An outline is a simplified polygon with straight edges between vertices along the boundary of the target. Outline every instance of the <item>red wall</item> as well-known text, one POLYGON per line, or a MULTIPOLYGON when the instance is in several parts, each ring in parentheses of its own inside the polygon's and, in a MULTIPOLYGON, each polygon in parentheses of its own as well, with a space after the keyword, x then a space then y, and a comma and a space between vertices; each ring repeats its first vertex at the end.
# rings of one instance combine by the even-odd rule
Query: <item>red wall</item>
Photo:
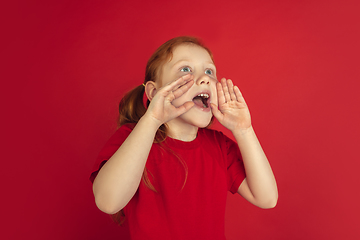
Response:
POLYGON ((1 175, 2 197, 3 239, 124 239, 125 231, 111 222, 110 218, 96 208, 88 178, 97 154, 116 127, 117 105, 124 92, 142 82, 146 61, 154 50, 165 41, 178 35, 192 35, 201 37, 214 53, 219 76, 233 79, 243 92, 252 113, 254 127, 272 165, 279 186, 279 200, 276 209, 262 210, 249 204, 239 196, 229 196, 226 220, 227 239, 360 239, 359 222, 359 113, 359 1, 184 1, 101 1, 26 1, 22 0, 3 6, 2 23, 2 105, 2 137, 5 141, 1 175))

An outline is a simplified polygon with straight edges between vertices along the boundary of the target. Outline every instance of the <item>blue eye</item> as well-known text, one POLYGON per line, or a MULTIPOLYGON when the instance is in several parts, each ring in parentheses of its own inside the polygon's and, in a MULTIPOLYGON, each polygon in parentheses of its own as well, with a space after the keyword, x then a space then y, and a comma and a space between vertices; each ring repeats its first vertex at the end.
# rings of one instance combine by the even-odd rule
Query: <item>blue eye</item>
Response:
POLYGON ((206 69, 208 70, 205 70, 205 74, 212 75, 213 73, 214 72, 210 69, 206 69))
POLYGON ((185 67, 183 68, 179 71, 186 72, 191 72, 191 69, 189 67, 185 67))

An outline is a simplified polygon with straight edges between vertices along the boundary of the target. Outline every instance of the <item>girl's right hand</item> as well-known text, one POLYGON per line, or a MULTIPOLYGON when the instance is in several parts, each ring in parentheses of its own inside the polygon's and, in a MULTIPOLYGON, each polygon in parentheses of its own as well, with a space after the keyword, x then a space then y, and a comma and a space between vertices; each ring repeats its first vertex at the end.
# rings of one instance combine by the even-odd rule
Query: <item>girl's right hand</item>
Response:
POLYGON ((175 107, 172 103, 174 100, 180 97, 189 90, 194 83, 192 74, 188 74, 176 80, 165 85, 158 90, 155 95, 152 99, 148 108, 144 116, 147 116, 154 120, 160 126, 165 123, 179 116, 187 111, 195 105, 192 101, 185 102, 182 106, 175 107))

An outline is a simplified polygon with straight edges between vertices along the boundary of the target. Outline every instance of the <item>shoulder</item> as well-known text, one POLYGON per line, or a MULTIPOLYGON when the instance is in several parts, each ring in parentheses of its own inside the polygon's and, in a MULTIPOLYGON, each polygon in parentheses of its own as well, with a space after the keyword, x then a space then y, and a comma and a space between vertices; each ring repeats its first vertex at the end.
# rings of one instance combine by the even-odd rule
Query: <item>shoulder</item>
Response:
POLYGON ((135 126, 135 124, 125 124, 116 130, 113 134, 105 144, 101 150, 97 158, 95 163, 91 174, 90 179, 93 182, 97 174, 100 169, 105 163, 117 150, 120 146, 125 140, 131 132, 135 126))
POLYGON ((121 126, 113 133, 114 134, 110 137, 109 141, 112 141, 118 139, 120 137, 124 136, 126 137, 131 133, 135 126, 135 124, 125 124, 121 126))
POLYGON ((134 128, 136 125, 135 123, 127 123, 129 124, 125 124, 119 127, 116 132, 131 132, 134 128))
POLYGON ((101 156, 104 152, 107 156, 109 151, 112 153, 122 144, 132 131, 135 126, 135 124, 125 124, 118 128, 108 140, 100 153, 101 156))

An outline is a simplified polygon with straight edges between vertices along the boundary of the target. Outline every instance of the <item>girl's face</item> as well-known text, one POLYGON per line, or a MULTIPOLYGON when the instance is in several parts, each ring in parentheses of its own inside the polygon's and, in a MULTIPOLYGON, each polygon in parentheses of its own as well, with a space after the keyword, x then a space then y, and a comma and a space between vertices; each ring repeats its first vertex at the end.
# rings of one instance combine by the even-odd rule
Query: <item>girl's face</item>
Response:
POLYGON ((216 82, 217 84, 216 68, 208 52, 202 47, 192 44, 183 44, 176 47, 173 51, 173 55, 172 59, 164 64, 160 73, 159 80, 156 84, 160 87, 179 78, 184 75, 188 74, 192 74, 194 78, 194 85, 184 94, 180 98, 176 99, 172 102, 174 106, 178 107, 188 101, 193 101, 195 104, 189 111, 178 117, 183 122, 202 128, 208 126, 211 120, 212 116, 210 105, 210 103, 215 103, 217 106, 216 82))

